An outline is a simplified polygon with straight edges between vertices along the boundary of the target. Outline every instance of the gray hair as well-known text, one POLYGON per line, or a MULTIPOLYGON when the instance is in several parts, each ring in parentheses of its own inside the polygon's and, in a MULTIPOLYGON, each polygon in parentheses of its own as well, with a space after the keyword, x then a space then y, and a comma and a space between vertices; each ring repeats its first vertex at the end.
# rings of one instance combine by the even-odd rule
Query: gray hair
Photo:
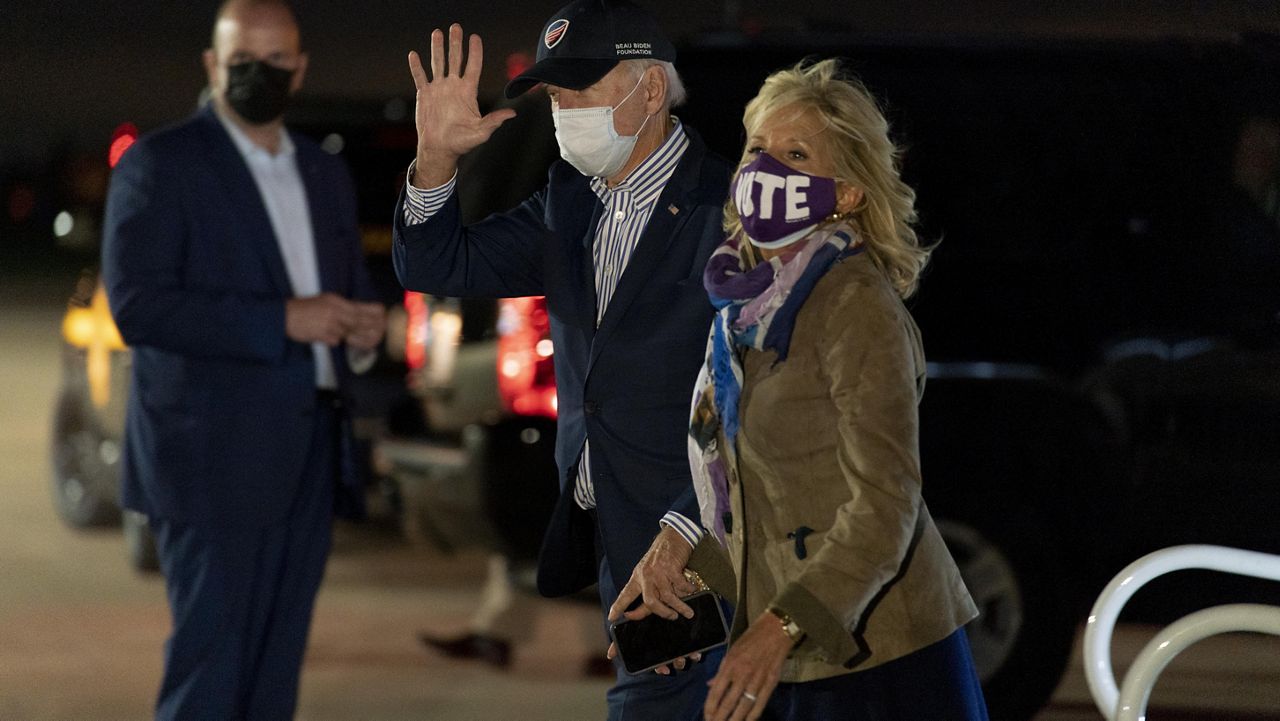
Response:
POLYGON ((621 62, 631 69, 633 77, 638 81, 642 74, 651 67, 657 66, 663 69, 666 79, 666 96, 664 100, 664 106, 668 109, 682 105, 688 96, 685 86, 674 66, 671 62, 653 59, 629 59, 621 62))

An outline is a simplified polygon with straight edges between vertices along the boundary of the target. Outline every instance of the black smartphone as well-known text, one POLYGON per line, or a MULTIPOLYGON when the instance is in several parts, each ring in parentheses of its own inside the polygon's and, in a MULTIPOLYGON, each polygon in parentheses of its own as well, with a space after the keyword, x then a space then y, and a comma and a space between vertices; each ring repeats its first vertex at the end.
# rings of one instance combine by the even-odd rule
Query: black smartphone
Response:
POLYGON ((697 652, 702 652, 727 644, 728 629, 718 595, 711 591, 702 591, 682 599, 695 611, 692 618, 679 617, 675 620, 667 620, 653 614, 637 621, 625 619, 609 626, 625 670, 630 674, 639 674, 697 652))

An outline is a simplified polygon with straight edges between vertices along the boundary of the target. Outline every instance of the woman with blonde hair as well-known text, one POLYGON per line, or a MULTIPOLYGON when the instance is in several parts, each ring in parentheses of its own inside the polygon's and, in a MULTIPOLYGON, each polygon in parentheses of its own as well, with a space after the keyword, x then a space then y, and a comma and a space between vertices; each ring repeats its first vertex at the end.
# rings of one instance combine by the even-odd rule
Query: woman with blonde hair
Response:
POLYGON ((914 233, 914 193, 899 177, 898 150, 888 136, 888 124, 871 95, 831 59, 775 72, 747 107, 744 122, 748 139, 725 211, 727 239, 712 256, 703 279, 718 310, 695 395, 690 432, 690 452, 705 531, 688 564, 690 571, 737 604, 730 648, 709 688, 706 719, 986 719, 985 705, 962 626, 978 614, 921 496, 917 405, 923 389, 925 364, 919 332, 901 300, 913 294, 929 253, 914 233))

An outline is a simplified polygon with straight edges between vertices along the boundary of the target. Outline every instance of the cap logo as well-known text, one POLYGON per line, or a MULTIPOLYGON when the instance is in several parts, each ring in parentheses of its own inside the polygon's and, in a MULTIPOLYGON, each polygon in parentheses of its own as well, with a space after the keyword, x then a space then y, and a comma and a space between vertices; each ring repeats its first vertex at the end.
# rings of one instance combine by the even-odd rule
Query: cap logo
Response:
POLYGON ((569 19, 559 19, 554 21, 548 26, 544 39, 545 46, 549 49, 554 48, 563 37, 569 24, 569 19))

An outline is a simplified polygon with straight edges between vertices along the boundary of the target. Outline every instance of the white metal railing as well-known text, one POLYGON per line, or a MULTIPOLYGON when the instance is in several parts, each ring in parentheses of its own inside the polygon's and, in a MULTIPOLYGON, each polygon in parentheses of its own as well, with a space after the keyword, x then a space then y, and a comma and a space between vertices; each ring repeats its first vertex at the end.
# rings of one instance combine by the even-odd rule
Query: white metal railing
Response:
POLYGON ((1168 548, 1147 555, 1131 564, 1113 578, 1096 601, 1089 617, 1084 636, 1084 659, 1087 681, 1095 703, 1105 718, 1111 721, 1143 721, 1150 693, 1160 673, 1178 653, 1203 638, 1226 632, 1247 631, 1280 635, 1280 607, 1251 604, 1224 605, 1192 613, 1164 629, 1149 642, 1135 660, 1126 675, 1122 689, 1117 688, 1110 656, 1112 635, 1120 611, 1137 590, 1155 578, 1177 570, 1205 569, 1280 581, 1280 556, 1219 546, 1188 545, 1168 548))

